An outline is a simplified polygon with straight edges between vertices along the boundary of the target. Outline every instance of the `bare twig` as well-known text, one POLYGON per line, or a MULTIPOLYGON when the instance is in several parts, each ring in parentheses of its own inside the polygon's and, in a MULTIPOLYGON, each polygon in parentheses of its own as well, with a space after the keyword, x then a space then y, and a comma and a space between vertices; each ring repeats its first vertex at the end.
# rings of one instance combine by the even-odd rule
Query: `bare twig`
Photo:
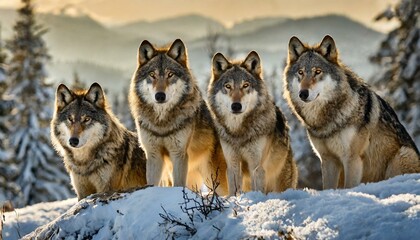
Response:
MULTIPOLYGON (((226 200, 225 200, 218 195, 216 191, 220 184, 217 180, 218 175, 218 171, 216 171, 216 176, 212 176, 211 182, 211 186, 206 187, 210 190, 206 195, 200 190, 196 187, 194 192, 195 196, 190 197, 188 193, 184 187, 182 191, 183 195, 183 201, 180 205, 181 211, 187 215, 189 222, 185 222, 180 218, 176 217, 172 214, 168 213, 162 205, 163 213, 158 214, 164 221, 158 225, 162 226, 165 225, 168 235, 175 237, 176 233, 169 230, 172 228, 178 226, 183 227, 192 237, 197 231, 195 224, 197 222, 203 222, 204 220, 208 220, 213 212, 222 212, 226 208, 225 205, 226 200)), ((220 232, 221 230, 214 226, 214 228, 220 232)))

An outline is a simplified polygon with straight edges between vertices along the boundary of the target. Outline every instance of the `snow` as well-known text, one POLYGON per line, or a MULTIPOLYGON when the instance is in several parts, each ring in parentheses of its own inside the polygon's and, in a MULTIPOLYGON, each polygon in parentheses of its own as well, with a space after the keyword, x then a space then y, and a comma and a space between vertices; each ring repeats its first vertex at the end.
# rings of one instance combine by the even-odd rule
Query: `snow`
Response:
MULTIPOLYGON (((16 228, 23 234, 30 232, 37 226, 45 225, 25 237, 35 237, 57 239, 65 238, 70 239, 162 239, 174 237, 178 239, 247 239, 252 238, 277 239, 287 236, 299 239, 417 239, 420 235, 420 174, 408 174, 377 183, 363 184, 352 189, 318 191, 311 189, 288 190, 282 193, 271 193, 267 195, 257 192, 251 192, 225 199, 225 210, 221 212, 214 211, 206 220, 200 213, 194 212, 192 225, 187 214, 181 210, 181 206, 194 206, 191 201, 184 205, 183 188, 167 188, 151 187, 130 193, 122 193, 92 197, 83 200, 74 205, 75 198, 59 202, 39 204, 16 210, 18 218, 14 212, 5 214, 3 239, 17 239, 16 228), (164 222, 160 214, 166 215, 163 209, 170 215, 196 229, 196 233, 192 235, 183 227, 164 222), (65 211, 66 212, 48 224, 44 225, 65 211)), ((186 189, 186 195, 192 199, 198 196, 186 189)))
POLYGON ((52 202, 44 203, 40 203, 25 207, 26 208, 17 209, 13 212, 5 213, 3 235, 3 239, 16 239, 29 233, 39 226, 46 224, 58 217, 72 206, 77 203, 77 198, 72 198, 67 200, 52 202))

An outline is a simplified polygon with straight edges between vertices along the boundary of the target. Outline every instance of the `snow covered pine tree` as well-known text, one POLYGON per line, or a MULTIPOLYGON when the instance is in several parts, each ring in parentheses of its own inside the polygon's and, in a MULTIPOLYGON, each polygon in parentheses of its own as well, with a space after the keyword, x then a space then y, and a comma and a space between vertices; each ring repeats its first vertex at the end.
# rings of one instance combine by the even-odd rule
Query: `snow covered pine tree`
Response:
POLYGON ((50 58, 42 37, 46 30, 36 23, 31 0, 22 0, 23 5, 18 11, 18 18, 15 24, 13 38, 7 42, 6 47, 11 54, 8 64, 6 94, 14 100, 14 107, 7 119, 10 127, 8 136, 13 155, 13 160, 19 174, 8 180, 19 184, 21 193, 11 199, 15 207, 20 207, 31 204, 68 198, 73 196, 68 175, 65 171, 62 161, 56 154, 50 142, 50 132, 49 123, 52 116, 54 97, 54 90, 52 86, 45 83, 45 65, 50 58))
MULTIPOLYGON (((5 62, 7 57, 4 51, 3 44, 3 40, 0 35, 0 190, 0 208, 5 204, 7 200, 12 198, 13 196, 18 195, 20 191, 20 187, 15 183, 7 180, 12 178, 17 175, 17 168, 16 164, 13 164, 11 151, 8 149, 6 136, 7 136, 9 127, 6 121, 8 113, 10 113, 13 101, 4 99, 3 95, 5 91, 7 86, 6 77, 5 62)), ((1 27, 0 32, 1 34, 1 27)))
POLYGON ((420 144, 420 18, 420 0, 401 0, 394 8, 390 7, 382 13, 377 16, 375 20, 389 19, 397 19, 401 25, 390 32, 386 38, 381 44, 380 48, 376 54, 371 57, 371 61, 382 66, 380 71, 372 81, 383 88, 383 95, 391 104, 396 111, 400 120, 401 120, 419 148, 420 144))

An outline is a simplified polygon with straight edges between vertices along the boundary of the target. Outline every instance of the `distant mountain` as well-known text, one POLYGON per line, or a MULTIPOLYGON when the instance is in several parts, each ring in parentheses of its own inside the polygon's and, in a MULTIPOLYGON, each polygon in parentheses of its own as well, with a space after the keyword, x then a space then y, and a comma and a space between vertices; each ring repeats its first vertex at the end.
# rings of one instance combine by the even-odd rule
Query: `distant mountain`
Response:
MULTIPOLYGON (((296 35, 303 41, 312 44, 319 42, 325 34, 331 34, 336 41, 344 62, 352 67, 363 77, 369 77, 372 72, 372 67, 368 61, 368 56, 377 49, 382 34, 368 28, 361 24, 343 16, 332 15, 300 19, 272 18, 262 18, 249 20, 236 24, 228 29, 218 22, 212 19, 196 15, 183 16, 151 22, 138 22, 117 27, 107 28, 86 15, 72 17, 65 14, 38 14, 38 20, 50 31, 44 35, 54 61, 49 70, 52 79, 60 81, 64 78, 71 80, 74 71, 78 72, 81 78, 90 81, 103 81, 107 84, 112 83, 116 90, 122 88, 126 81, 121 82, 117 79, 129 79, 135 69, 138 46, 145 39, 155 44, 160 45, 170 43, 176 38, 182 38, 187 46, 190 59, 190 65, 204 89, 210 72, 210 61, 207 50, 208 42, 207 35, 209 31, 220 32, 229 40, 221 44, 230 44, 239 57, 252 50, 259 51, 266 69, 272 72, 271 68, 282 70, 287 51, 287 45, 291 36, 296 35)), ((2 25, 2 38, 10 38, 16 14, 14 10, 0 9, 0 21, 2 25)), ((218 51, 224 52, 227 46, 223 46, 218 51)))
POLYGON ((119 68, 115 68, 103 66, 95 63, 83 61, 56 61, 48 65, 48 73, 51 79, 56 82, 62 82, 71 85, 74 78, 74 74, 77 73, 81 81, 86 83, 86 86, 89 87, 93 82, 97 82, 101 84, 104 88, 106 90, 113 93, 120 93, 124 87, 129 85, 132 74, 132 72, 124 71, 119 68))
POLYGON ((275 17, 266 17, 264 18, 258 18, 245 20, 241 22, 235 24, 230 28, 226 31, 228 31, 230 35, 237 35, 249 33, 265 27, 274 26, 272 25, 280 24, 290 19, 289 18, 275 17))
POLYGON ((113 56, 112 52, 114 51, 115 47, 118 47, 120 42, 128 39, 123 36, 118 36, 117 40, 115 34, 87 16, 75 18, 63 15, 40 14, 39 17, 40 22, 49 29, 46 38, 49 47, 54 57, 58 58, 60 60, 71 60, 84 58, 84 54, 91 61, 102 62, 105 56, 102 54, 113 56))
POLYGON ((185 40, 191 40, 205 36, 210 31, 224 31, 224 26, 220 22, 203 16, 191 14, 193 15, 188 15, 170 18, 151 22, 143 21, 136 22, 125 25, 111 28, 115 31, 121 34, 129 35, 134 37, 143 36, 154 39, 172 39, 181 38, 185 40))
MULTIPOLYGON (((130 57, 135 64, 135 53, 131 55, 122 54, 128 51, 126 43, 134 40, 129 36, 117 34, 111 30, 106 28, 88 16, 83 16, 73 17, 63 14, 58 15, 54 14, 37 14, 37 19, 48 31, 45 35, 45 39, 54 61, 75 61, 80 60, 110 66, 122 68, 126 66, 121 62, 130 57)), ((5 10, 1 10, 0 21, 4 30, 3 38, 7 39, 11 37, 13 27, 16 15, 14 10, 5 10)), ((138 46, 138 42, 136 45, 130 46, 130 49, 135 52, 138 46)))
MULTIPOLYGON (((298 19, 290 19, 274 24, 270 25, 239 35, 234 32, 227 31, 227 37, 236 52, 244 54, 252 50, 267 53, 263 57, 263 64, 271 66, 280 66, 281 70, 287 55, 287 49, 289 40, 292 36, 296 36, 303 41, 312 45, 321 41, 323 37, 327 34, 331 35, 335 40, 343 61, 358 72, 362 77, 367 78, 371 76, 373 70, 371 64, 368 60, 369 55, 373 53, 378 47, 380 41, 384 35, 344 16, 334 15, 327 15, 315 17, 298 19)), ((195 40, 191 45, 197 47, 206 45, 206 38, 195 40)), ((252 20, 248 24, 253 25, 252 20)))
POLYGON ((342 42, 349 43, 354 47, 364 47, 353 43, 367 43, 372 41, 372 39, 378 39, 384 35, 371 29, 370 29, 363 25, 344 16, 334 15, 326 15, 317 17, 297 19, 296 20, 290 19, 281 23, 257 29, 258 30, 237 36, 233 36, 231 39, 235 45, 251 48, 258 48, 270 46, 275 48, 272 50, 280 49, 284 49, 285 44, 287 44, 291 36, 296 36, 302 39, 303 41, 311 43, 318 42, 327 34, 331 35, 335 39, 342 42))

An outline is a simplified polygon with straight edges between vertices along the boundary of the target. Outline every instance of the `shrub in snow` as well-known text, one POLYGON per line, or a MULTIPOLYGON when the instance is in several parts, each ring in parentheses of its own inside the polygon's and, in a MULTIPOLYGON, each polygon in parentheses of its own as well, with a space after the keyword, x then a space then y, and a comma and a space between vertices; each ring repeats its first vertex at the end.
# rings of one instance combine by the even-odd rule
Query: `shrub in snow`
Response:
MULTIPOLYGON (((216 214, 222 212, 225 208, 226 199, 222 198, 216 193, 216 189, 219 187, 220 183, 216 181, 217 177, 212 180, 212 186, 207 186, 208 190, 208 193, 203 193, 202 190, 196 190, 191 196, 191 192, 184 187, 182 191, 184 203, 180 203, 180 208, 184 216, 177 216, 169 212, 162 206, 164 213, 160 213, 159 216, 164 220, 159 225, 164 228, 167 238, 178 238, 182 236, 187 237, 193 236, 197 232, 196 225, 197 222, 201 223, 205 220, 209 219, 216 214), (187 215, 188 220, 185 219, 187 215)), ((216 229, 220 231, 216 226, 212 226, 216 229)))

